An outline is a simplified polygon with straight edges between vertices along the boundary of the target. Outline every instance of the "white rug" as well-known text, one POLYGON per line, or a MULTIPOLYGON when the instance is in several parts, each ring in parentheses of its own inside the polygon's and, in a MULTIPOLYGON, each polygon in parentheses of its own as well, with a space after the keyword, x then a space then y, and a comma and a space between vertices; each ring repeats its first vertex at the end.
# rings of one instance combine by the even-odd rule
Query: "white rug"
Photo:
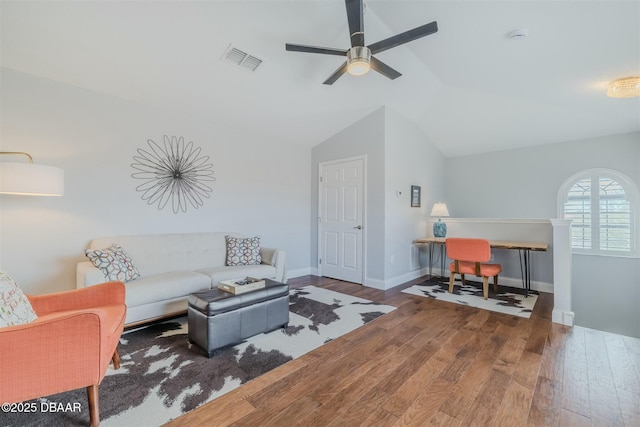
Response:
POLYGON ((448 282, 442 281, 424 282, 419 285, 415 285, 401 291, 410 294, 478 308, 522 317, 529 318, 538 298, 538 293, 530 290, 528 298, 521 294, 522 290, 503 286, 499 286, 497 294, 493 292, 493 285, 490 280, 489 289, 489 298, 484 301, 481 282, 474 286, 476 282, 471 282, 467 281, 467 285, 463 285, 457 281, 455 285, 453 295, 448 292, 448 282))

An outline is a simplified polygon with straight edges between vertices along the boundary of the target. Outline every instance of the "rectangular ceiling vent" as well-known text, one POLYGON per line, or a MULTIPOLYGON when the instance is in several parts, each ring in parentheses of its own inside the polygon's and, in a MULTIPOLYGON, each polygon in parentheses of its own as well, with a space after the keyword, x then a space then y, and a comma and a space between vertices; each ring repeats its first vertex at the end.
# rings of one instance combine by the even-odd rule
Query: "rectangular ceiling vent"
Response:
POLYGON ((229 46, 222 58, 229 62, 249 70, 253 72, 258 68, 263 61, 260 59, 232 46, 229 46))

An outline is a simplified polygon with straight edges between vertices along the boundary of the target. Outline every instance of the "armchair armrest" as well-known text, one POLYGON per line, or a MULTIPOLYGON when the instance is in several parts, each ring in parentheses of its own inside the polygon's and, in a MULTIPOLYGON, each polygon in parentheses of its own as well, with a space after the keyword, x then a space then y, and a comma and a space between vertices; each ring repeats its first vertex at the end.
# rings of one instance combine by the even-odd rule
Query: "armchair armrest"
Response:
POLYGON ((27 295, 28 298, 34 310, 39 317, 53 312, 89 309, 97 307, 119 305, 125 305, 125 285, 121 282, 108 282, 101 284, 85 288, 51 294, 37 295, 27 295))
POLYGON ((265 247, 261 247, 261 251, 262 263, 271 265, 276 268, 276 273, 275 280, 285 284, 287 280, 286 273, 286 255, 285 251, 273 248, 265 247))
POLYGON ((0 352, 2 359, 0 366, 0 402, 17 402, 37 397, 74 389, 98 383, 104 372, 100 372, 101 367, 109 363, 100 360, 101 341, 103 336, 100 329, 104 326, 106 314, 96 310, 58 313, 42 317, 29 324, 0 328, 0 352))

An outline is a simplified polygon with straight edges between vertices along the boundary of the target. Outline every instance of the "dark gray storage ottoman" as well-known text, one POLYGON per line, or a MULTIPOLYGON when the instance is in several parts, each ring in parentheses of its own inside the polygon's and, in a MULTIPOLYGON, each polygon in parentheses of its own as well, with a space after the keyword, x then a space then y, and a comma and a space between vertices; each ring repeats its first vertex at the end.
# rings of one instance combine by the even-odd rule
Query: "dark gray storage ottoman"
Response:
POLYGON ((204 349, 210 358, 216 349, 240 342, 246 338, 257 334, 274 330, 286 326, 289 321, 289 285, 266 279, 265 288, 238 295, 215 289, 190 294, 188 302, 188 332, 189 340, 204 349))

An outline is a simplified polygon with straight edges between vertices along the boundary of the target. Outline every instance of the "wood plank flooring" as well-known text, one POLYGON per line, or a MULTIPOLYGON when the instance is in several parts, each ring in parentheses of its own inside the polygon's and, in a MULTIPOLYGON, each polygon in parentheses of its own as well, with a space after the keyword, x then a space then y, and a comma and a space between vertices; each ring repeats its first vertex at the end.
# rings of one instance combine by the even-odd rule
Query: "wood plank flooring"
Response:
POLYGON ((331 279, 308 276, 289 280, 290 287, 313 285, 395 306, 397 310, 276 369, 167 424, 173 426, 416 426, 640 426, 640 340, 579 327, 570 328, 550 322, 554 295, 541 293, 530 320, 401 293, 402 289, 419 281, 414 281, 385 292, 331 279))

